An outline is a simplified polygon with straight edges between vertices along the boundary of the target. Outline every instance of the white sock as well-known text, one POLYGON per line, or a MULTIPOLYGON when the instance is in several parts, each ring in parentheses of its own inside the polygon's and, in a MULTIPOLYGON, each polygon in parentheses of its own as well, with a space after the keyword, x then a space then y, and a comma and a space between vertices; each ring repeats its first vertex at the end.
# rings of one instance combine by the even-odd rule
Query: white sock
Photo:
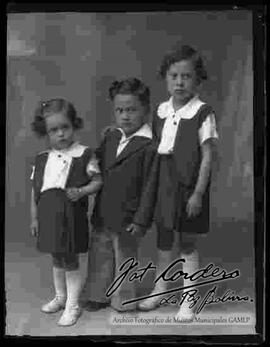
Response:
POLYGON ((83 285, 83 282, 81 274, 79 270, 75 270, 73 271, 66 271, 67 296, 66 307, 67 308, 75 308, 79 307, 79 300, 83 285))
POLYGON ((59 299, 61 299, 65 300, 67 295, 66 286, 66 280, 65 273, 65 269, 61 268, 53 267, 53 278, 55 290, 56 297, 59 299))
MULTIPOLYGON (((182 252, 180 257, 185 259, 185 261, 183 264, 182 271, 191 275, 197 271, 198 271, 199 267, 199 255, 197 251, 195 249, 195 251, 189 254, 185 254, 182 252)), ((191 302, 187 302, 187 296, 180 308, 179 313, 186 314, 191 314, 194 309, 192 306, 192 308, 188 307, 193 303, 191 302)), ((196 280, 192 281, 188 279, 184 279, 183 284, 184 287, 192 285, 196 285, 196 280)), ((190 290, 196 289, 195 287, 191 287, 193 288, 184 289, 182 293, 182 294, 185 293, 190 290)))

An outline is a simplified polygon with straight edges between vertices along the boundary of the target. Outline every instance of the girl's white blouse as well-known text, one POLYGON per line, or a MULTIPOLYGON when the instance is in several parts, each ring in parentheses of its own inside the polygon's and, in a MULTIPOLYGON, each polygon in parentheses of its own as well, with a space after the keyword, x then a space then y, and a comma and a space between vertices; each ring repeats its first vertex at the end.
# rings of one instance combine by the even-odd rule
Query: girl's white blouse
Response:
MULTIPOLYGON (((40 192, 50 189, 55 188, 59 188, 64 189, 65 187, 71 164, 73 158, 82 156, 82 155, 87 147, 80 144, 76 142, 66 150, 57 150, 53 149, 49 151, 48 157, 44 171, 43 184, 40 192)), ((97 161, 95 157, 92 157, 87 166, 86 171, 90 178, 93 174, 100 173, 100 170, 97 161)), ((34 176, 34 172, 35 168, 33 166, 33 170, 31 176, 32 180, 34 176)))
MULTIPOLYGON (((194 117, 198 111, 201 106, 206 103, 201 101, 197 94, 185 105, 177 111, 174 110, 172 98, 165 102, 161 104, 158 109, 157 113, 160 118, 165 119, 164 125, 162 130, 161 141, 158 148, 158 154, 168 154, 172 153, 179 124, 181 119, 190 119, 194 117)), ((200 128, 198 133, 200 144, 204 143, 204 142, 210 138, 218 139, 218 134, 216 128, 216 124, 215 117, 214 113, 210 113, 202 124, 200 128)))

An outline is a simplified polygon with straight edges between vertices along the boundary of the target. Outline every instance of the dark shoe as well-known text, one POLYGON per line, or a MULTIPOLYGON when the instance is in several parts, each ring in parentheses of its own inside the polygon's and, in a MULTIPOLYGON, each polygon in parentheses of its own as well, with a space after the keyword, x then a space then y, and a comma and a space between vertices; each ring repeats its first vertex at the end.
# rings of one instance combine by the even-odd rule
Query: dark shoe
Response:
POLYGON ((88 300, 84 305, 84 309, 87 311, 92 312, 100 310, 106 308, 110 306, 110 302, 99 302, 88 300))

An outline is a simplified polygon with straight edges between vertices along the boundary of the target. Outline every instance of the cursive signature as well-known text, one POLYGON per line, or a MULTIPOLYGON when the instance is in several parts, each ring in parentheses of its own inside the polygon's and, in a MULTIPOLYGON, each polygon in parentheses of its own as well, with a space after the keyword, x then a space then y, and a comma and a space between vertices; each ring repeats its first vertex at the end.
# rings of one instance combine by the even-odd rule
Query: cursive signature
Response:
MULTIPOLYGON (((146 299, 147 298, 157 296, 162 296, 182 290, 219 282, 234 279, 240 276, 240 271, 236 269, 230 272, 220 268, 211 263, 191 274, 185 272, 175 267, 181 263, 185 262, 185 259, 181 258, 171 263, 156 279, 155 284, 159 281, 174 282, 182 278, 197 282, 185 287, 181 287, 150 295, 132 299, 123 303, 125 305, 146 299)), ((145 267, 139 267, 139 262, 132 258, 128 258, 120 267, 118 270, 119 274, 106 292, 107 297, 111 296, 125 280, 130 282, 139 280, 141 282, 148 271, 157 269, 152 262, 148 263, 145 267)), ((186 291, 183 295, 187 295, 190 291, 186 291)), ((196 297, 194 293, 193 298, 196 297)))
POLYGON ((216 296, 217 286, 215 286, 209 290, 203 298, 199 295, 197 289, 190 290, 183 293, 179 301, 174 294, 169 297, 161 299, 160 304, 161 306, 166 304, 175 305, 182 305, 185 300, 189 305, 189 309, 193 308, 197 306, 196 314, 200 313, 204 308, 207 305, 221 303, 225 303, 229 301, 231 302, 238 301, 236 302, 243 301, 254 301, 248 296, 244 296, 242 297, 238 295, 233 291, 229 289, 221 296, 216 296))

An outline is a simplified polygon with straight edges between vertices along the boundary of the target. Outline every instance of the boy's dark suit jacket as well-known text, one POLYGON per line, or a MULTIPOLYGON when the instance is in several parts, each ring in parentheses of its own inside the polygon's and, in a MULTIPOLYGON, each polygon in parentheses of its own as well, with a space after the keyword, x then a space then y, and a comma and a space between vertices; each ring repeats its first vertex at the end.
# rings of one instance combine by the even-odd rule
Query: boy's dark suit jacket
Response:
POLYGON ((156 187, 155 182, 151 182, 150 176, 151 168, 157 157, 156 152, 157 146, 151 139, 139 136, 134 136, 120 154, 116 157, 117 148, 122 135, 119 130, 115 129, 107 132, 104 139, 96 152, 96 155, 101 168, 103 180, 103 186, 97 195, 91 221, 94 227, 102 226, 113 229, 117 231, 131 223, 135 223, 147 227, 151 225, 154 212, 156 193, 152 187, 156 187))

